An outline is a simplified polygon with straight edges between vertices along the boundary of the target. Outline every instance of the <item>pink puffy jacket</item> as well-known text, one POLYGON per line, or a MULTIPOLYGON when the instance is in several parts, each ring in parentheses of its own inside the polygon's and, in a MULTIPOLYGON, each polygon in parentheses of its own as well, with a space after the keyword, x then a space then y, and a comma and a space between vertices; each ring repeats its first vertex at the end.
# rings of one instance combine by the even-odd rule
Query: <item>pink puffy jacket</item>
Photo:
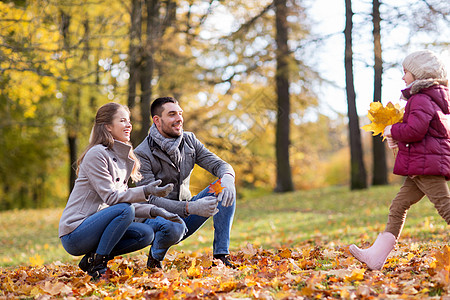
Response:
POLYGON ((446 115, 450 114, 450 102, 448 84, 447 80, 426 79, 415 81, 412 86, 402 91, 403 95, 407 100, 403 122, 394 124, 391 129, 391 133, 394 140, 398 141, 399 149, 394 168, 394 174, 407 176, 408 175, 444 175, 450 181, 450 115, 448 119, 446 115))

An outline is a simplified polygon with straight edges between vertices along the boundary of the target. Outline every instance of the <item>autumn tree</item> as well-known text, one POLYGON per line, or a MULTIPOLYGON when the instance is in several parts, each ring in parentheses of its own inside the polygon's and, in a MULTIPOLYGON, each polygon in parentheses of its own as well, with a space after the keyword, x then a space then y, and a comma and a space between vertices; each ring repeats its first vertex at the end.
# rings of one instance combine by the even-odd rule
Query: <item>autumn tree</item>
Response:
POLYGON ((69 1, 63 4, 56 4, 53 8, 50 4, 48 11, 48 17, 52 19, 59 28, 61 53, 64 63, 60 71, 67 79, 58 82, 59 92, 61 96, 64 122, 66 127, 67 141, 69 153, 69 191, 73 188, 76 177, 76 161, 80 155, 79 148, 84 148, 92 126, 96 110, 101 104, 114 99, 115 95, 119 94, 116 79, 109 75, 115 65, 119 65, 121 60, 120 55, 125 53, 124 45, 126 31, 120 31, 124 24, 120 18, 115 16, 125 8, 118 2, 112 0, 107 7, 104 3, 91 3, 84 5, 79 5, 75 2, 69 1), (106 96, 102 96, 101 90, 106 87, 106 96), (101 64, 103 71, 99 68, 101 64))
MULTIPOLYGON (((216 63, 209 68, 207 77, 214 84, 223 88, 223 92, 216 104, 222 107, 233 107, 232 111, 222 110, 217 119, 223 124, 216 124, 226 129, 222 134, 225 140, 230 140, 240 143, 242 147, 230 146, 238 152, 233 155, 239 158, 237 164, 242 164, 243 147, 252 147, 247 143, 256 143, 258 139, 251 134, 244 138, 244 132, 257 133, 261 123, 265 126, 260 142, 272 147, 275 154, 272 182, 275 182, 275 190, 280 192, 293 190, 292 170, 289 161, 293 151, 300 149, 290 141, 290 131, 294 121, 293 117, 302 115, 304 110, 318 104, 313 92, 312 83, 318 77, 303 59, 304 52, 303 43, 307 44, 308 28, 304 9, 297 0, 284 2, 270 1, 259 3, 246 1, 237 6, 223 4, 229 13, 234 17, 233 30, 216 41, 205 58, 216 63), (248 128, 244 131, 229 128, 233 125, 248 128), (251 108, 260 106, 259 111, 253 112, 251 108), (276 130, 269 130, 271 125, 276 130)), ((248 177, 256 177, 260 174, 248 174, 248 177)), ((249 171, 244 171, 243 178, 249 171)), ((254 160, 249 156, 249 162, 254 160)), ((305 156, 300 153, 299 158, 305 156)), ((301 140, 295 142, 301 144, 301 140)))
POLYGON ((290 109, 289 76, 290 52, 288 46, 287 0, 274 0, 276 15, 275 19, 276 27, 276 58, 277 64, 276 71, 277 109, 276 144, 277 177, 275 191, 280 192, 292 191, 294 189, 291 174, 290 157, 289 153, 290 139, 290 109))
MULTIPOLYGON (((373 0, 372 5, 373 40, 374 50, 374 83, 373 102, 381 102, 382 98, 382 84, 383 62, 382 58, 381 35, 380 0, 373 0)), ((372 185, 384 185, 388 183, 385 145, 382 140, 382 136, 373 136, 372 140, 373 158, 373 170, 372 185)))
MULTIPOLYGON (((56 191, 64 198, 75 180, 75 171, 72 167, 78 155, 79 144, 85 145, 89 136, 95 111, 99 103, 103 103, 114 99, 101 96, 103 88, 113 89, 117 79, 110 76, 111 66, 120 61, 117 49, 120 44, 120 18, 113 17, 122 15, 118 11, 123 8, 118 1, 109 2, 108 8, 100 2, 83 5, 69 1, 64 3, 53 3, 44 0, 22 4, 8 3, 2 5, 2 23, 8 25, 1 28, 2 45, 0 50, 6 59, 2 62, 2 72, 5 80, 2 87, 5 91, 16 90, 16 95, 5 95, 4 99, 10 103, 9 107, 26 103, 24 107, 16 110, 25 113, 20 130, 14 132, 20 136, 20 132, 39 132, 35 124, 48 124, 41 128, 42 134, 47 133, 47 137, 35 144, 42 151, 31 151, 33 143, 28 146, 30 157, 35 160, 27 164, 44 175, 35 176, 29 171, 28 176, 33 179, 18 191, 32 190, 29 194, 38 195, 56 191), (55 171, 55 167, 68 169, 71 176, 61 176, 60 172, 55 171), (61 188, 60 179, 69 178, 69 189, 61 188), (101 60, 100 52, 106 57, 103 72, 99 68, 101 60), (61 137, 66 135, 67 151, 61 144, 61 137), (38 178, 42 178, 42 183, 35 186, 30 184, 38 178), (57 148, 45 147, 46 143, 55 145, 55 141, 59 141, 57 148), (25 80, 27 84, 18 84, 14 78, 25 80), (51 173, 47 171, 46 164, 54 167, 51 173), (38 155, 47 150, 51 152, 43 157, 38 155), (53 180, 58 181, 57 188, 48 185, 55 184, 53 180), (69 154, 67 160, 60 156, 69 154), (107 45, 117 45, 108 49, 107 45), (20 85, 20 89, 12 88, 20 85)), ((27 163, 18 163, 14 169, 26 170, 27 163)), ((8 193, 14 196, 13 185, 9 184, 8 193)), ((4 111, 8 118, 12 117, 10 111, 4 111)), ((24 141, 29 143, 33 140, 24 136, 24 141)))
POLYGON ((60 186, 51 189, 55 182, 50 175, 54 173, 58 173, 62 165, 63 156, 60 150, 63 143, 57 132, 61 129, 58 125, 58 104, 54 94, 56 87, 55 81, 51 78, 58 75, 52 72, 55 65, 53 61, 53 52, 48 47, 55 47, 55 38, 57 34, 50 26, 43 26, 38 30, 42 20, 38 13, 39 8, 35 6, 29 7, 0 2, 0 17, 2 26, 0 28, 0 89, 0 172, 0 209, 5 209, 51 205, 61 190, 60 186))
POLYGON ((360 130, 359 119, 356 108, 356 96, 354 87, 353 72, 353 61, 352 38, 353 18, 352 4, 351 0, 345 0, 346 12, 346 23, 344 32, 345 38, 345 70, 346 86, 348 110, 350 147, 351 181, 350 185, 351 189, 362 189, 367 188, 367 183, 366 172, 364 164, 360 130))

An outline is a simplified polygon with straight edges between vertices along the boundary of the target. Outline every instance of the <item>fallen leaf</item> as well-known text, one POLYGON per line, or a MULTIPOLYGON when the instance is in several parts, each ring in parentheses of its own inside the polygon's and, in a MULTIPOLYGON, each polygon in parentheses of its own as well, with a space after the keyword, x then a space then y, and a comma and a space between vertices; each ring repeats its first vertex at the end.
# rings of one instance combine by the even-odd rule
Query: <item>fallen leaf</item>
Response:
POLYGON ((350 282, 353 281, 362 281, 364 278, 364 274, 366 270, 367 269, 353 269, 351 275, 346 277, 345 276, 345 280, 350 282))
POLYGON ((39 254, 34 255, 36 256, 29 257, 29 260, 32 266, 42 266, 44 262, 44 261, 39 254))

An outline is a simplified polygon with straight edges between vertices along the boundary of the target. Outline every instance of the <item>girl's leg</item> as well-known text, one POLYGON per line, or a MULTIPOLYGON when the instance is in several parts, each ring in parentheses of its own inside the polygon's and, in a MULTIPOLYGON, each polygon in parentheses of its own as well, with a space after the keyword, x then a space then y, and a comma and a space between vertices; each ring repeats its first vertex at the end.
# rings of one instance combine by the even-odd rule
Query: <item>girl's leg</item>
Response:
POLYGON ((416 176, 414 180, 418 186, 434 205, 441 217, 450 225, 450 193, 449 188, 447 182, 443 176, 416 176))
POLYGON ((385 231, 393 234, 397 238, 398 238, 403 228, 408 210, 411 206, 419 201, 423 198, 424 194, 416 184, 410 177, 406 177, 406 178, 402 186, 396 196, 392 201, 389 211, 388 219, 385 231))
POLYGON ((61 239, 63 246, 69 254, 77 256, 93 252, 103 255, 109 255, 118 242, 120 241, 127 229, 134 219, 134 207, 127 203, 121 203, 106 208, 90 216, 77 228, 71 233, 61 237, 61 239))
POLYGON ((394 247, 397 239, 404 225, 407 212, 411 205, 419 201, 424 195, 409 176, 407 177, 399 192, 393 200, 389 212, 388 221, 386 227, 385 232, 379 234, 372 246, 366 249, 361 249, 354 245, 349 246, 349 250, 355 258, 367 265, 369 269, 376 270, 380 270, 383 266, 389 254, 394 247))

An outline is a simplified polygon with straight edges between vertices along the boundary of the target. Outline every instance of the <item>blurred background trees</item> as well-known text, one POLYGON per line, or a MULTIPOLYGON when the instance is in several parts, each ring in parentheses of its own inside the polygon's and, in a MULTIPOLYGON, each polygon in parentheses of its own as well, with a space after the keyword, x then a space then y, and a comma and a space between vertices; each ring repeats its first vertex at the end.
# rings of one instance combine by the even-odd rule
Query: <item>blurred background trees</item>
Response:
MULTIPOLYGON (((185 130, 192 131, 213 151, 233 165, 237 173, 238 191, 243 197, 246 191, 257 190, 282 192, 335 185, 351 185, 351 174, 348 119, 344 113, 327 114, 320 104, 334 99, 320 99, 320 90, 331 83, 322 78, 316 67, 317 51, 329 37, 312 32, 315 26, 309 14, 310 1, 291 0, 257 1, 229 0, 225 1, 205 0, 178 1, 144 0, 75 1, 77 0, 0 1, 0 209, 55 206, 64 205, 75 178, 73 164, 87 143, 96 109, 103 104, 112 100, 127 105, 131 108, 133 125, 132 142, 136 147, 146 135, 150 124, 149 107, 152 100, 161 96, 175 96, 185 111, 185 130)), ((425 37, 418 43, 439 49, 448 48, 448 42, 438 39, 441 28, 449 28, 448 7, 436 0, 384 3, 379 6, 381 22, 380 38, 384 59, 391 51, 399 51, 402 57, 417 37, 425 37), (384 35, 392 29, 402 28, 405 41, 394 43, 384 35)), ((378 31, 368 25, 376 26, 376 1, 363 5, 353 17, 353 43, 373 44, 371 40, 378 31)), ((205 188, 212 176, 196 168, 191 181, 193 193, 205 188)), ((379 159, 371 161, 370 135, 361 134, 361 152, 370 171, 379 159)), ((351 61, 377 67, 375 84, 381 84, 377 51, 373 63, 366 53, 357 53, 351 61)), ((384 70, 393 67, 399 61, 383 61, 384 70)), ((367 184, 374 178, 373 174, 362 181, 367 184)), ((344 61, 344 57, 335 56, 336 60, 344 61)), ((343 32, 336 30, 335 34, 344 36, 343 32)), ((352 114, 358 119, 357 111, 352 114)))

